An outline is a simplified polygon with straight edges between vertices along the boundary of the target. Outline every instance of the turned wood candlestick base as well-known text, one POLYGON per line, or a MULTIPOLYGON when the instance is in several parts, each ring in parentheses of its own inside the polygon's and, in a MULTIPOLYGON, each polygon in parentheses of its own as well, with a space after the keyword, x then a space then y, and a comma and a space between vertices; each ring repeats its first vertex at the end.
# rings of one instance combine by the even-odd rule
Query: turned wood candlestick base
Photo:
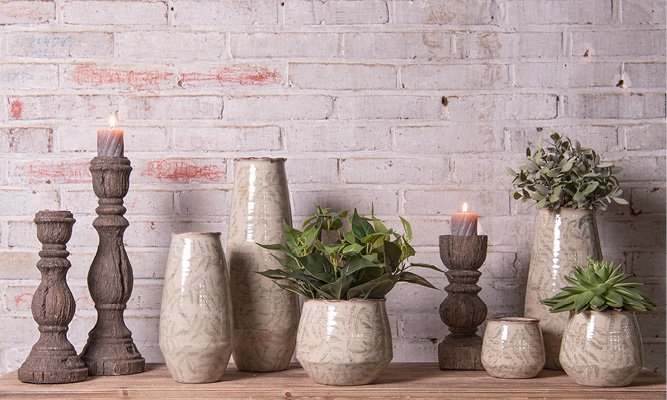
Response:
POLYGON ((481 274, 478 270, 485 260, 486 256, 488 236, 484 235, 476 236, 462 236, 440 235, 440 254, 442 262, 448 269, 446 275, 450 283, 445 289, 449 296, 441 303, 439 311, 442 320, 449 328, 450 333, 438 346, 439 367, 444 370, 484 370, 481 361, 481 353, 482 339, 476 333, 477 327, 485 321, 487 313, 487 308, 485 304, 477 295, 482 289, 476 284, 481 274))
POLYGON ((82 359, 89 369, 90 375, 127 375, 144 371, 145 361, 134 344, 131 333, 124 323, 123 314, 133 289, 133 272, 123 244, 123 234, 129 223, 123 216, 126 210, 123 204, 123 198, 128 193, 131 168, 129 159, 122 157, 96 157, 92 160, 90 170, 92 174, 94 192, 99 199, 99 206, 95 209, 98 216, 92 223, 99 235, 99 246, 88 275, 88 287, 98 315, 96 324, 90 332, 88 341, 81 354, 82 359))
POLYGON ((39 326, 40 336, 23 365, 18 369, 18 377, 22 382, 33 383, 62 383, 79 382, 85 380, 88 374, 88 370, 67 338, 68 325, 74 316, 75 308, 75 301, 66 281, 66 274, 71 265, 67 258, 69 253, 66 249, 66 244, 70 238, 75 221, 70 211, 50 211, 39 211, 34 218, 37 229, 38 240, 43 244, 37 267, 41 273, 42 279, 32 299, 31 308, 34 319, 39 326))

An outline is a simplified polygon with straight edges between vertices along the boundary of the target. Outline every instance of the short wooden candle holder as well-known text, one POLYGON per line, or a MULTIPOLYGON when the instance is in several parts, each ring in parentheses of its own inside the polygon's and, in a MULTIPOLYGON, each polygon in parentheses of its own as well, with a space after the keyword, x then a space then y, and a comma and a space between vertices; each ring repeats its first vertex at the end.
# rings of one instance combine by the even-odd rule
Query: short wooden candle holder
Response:
POLYGON ((449 296, 441 303, 439 311, 442 320, 449 328, 450 333, 438 346, 439 367, 444 370, 484 370, 481 361, 481 354, 482 338, 476 334, 477 327, 485 321, 487 314, 486 304, 479 298, 478 293, 482 290, 476 284, 481 274, 478 270, 482 265, 486 257, 488 237, 486 235, 464 236, 441 235, 439 239, 441 260, 448 269, 446 275, 450 283, 445 289, 449 296))
POLYGON ((37 266, 41 273, 42 279, 32 299, 31 308, 34 319, 39 326, 40 336, 23 365, 18 369, 18 377, 22 382, 33 383, 61 383, 80 382, 87 378, 88 370, 67 338, 68 325, 75 314, 75 301, 66 281, 66 274, 71 265, 67 258, 69 253, 66 249, 66 244, 70 239, 75 221, 70 211, 39 211, 34 218, 37 229, 37 236, 42 245, 37 266))
POLYGON ((129 189, 129 177, 132 170, 129 159, 122 157, 109 157, 103 156, 92 159, 90 170, 92 174, 94 192, 99 199, 99 206, 95 209, 98 216, 92 223, 99 235, 99 246, 88 275, 88 285, 91 296, 98 314, 97 323, 90 332, 88 341, 81 354, 82 359, 88 367, 90 375, 126 375, 144 372, 145 361, 133 342, 131 332, 124 323, 123 314, 133 289, 133 271, 123 244, 123 234, 129 223, 123 216, 126 211, 122 201, 129 189))

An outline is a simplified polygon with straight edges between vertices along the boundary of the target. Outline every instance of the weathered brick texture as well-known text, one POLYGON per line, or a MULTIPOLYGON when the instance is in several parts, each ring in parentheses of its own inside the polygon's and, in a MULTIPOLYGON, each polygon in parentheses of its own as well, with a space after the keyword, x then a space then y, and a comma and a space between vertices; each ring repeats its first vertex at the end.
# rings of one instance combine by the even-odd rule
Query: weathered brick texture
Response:
MULTIPOLYGON (((41 209, 70 209, 77 220, 69 247, 72 268, 67 276, 78 306, 68 337, 80 351, 96 318, 86 286, 86 276, 99 239, 92 225, 98 200, 92 192, 89 164, 96 151, 95 129, 106 128, 108 115, 116 112, 125 131, 125 151, 133 166, 130 191, 124 200, 130 225, 124 237, 136 281, 125 319, 139 348, 149 362, 163 362, 157 341, 162 280, 172 232, 219 231, 226 242, 235 157, 285 157, 295 224, 300 224, 314 212, 314 204, 370 214, 372 209, 392 227, 401 230, 400 214, 413 224, 416 261, 440 264, 437 235, 449 233, 450 216, 466 202, 479 216, 479 232, 489 236, 489 250, 480 284, 490 317, 521 314, 531 250, 535 209, 509 199, 510 179, 504 167, 518 167, 526 148, 554 130, 581 141, 625 169, 618 176, 630 206, 613 206, 598 215, 603 254, 646 283, 646 292, 660 304, 656 311, 639 316, 648 368, 665 373, 666 79, 665 0, 151 0, 0 0, 0 284, 0 374, 19 367, 39 334, 29 306, 40 277, 35 265, 40 244, 35 235, 34 214, 41 209)), ((401 284, 388 297, 387 306, 394 339, 394 361, 435 361, 437 344, 448 332, 436 311, 446 292, 401 284)), ((424 273, 440 290, 448 284, 444 274, 425 269, 424 273)))

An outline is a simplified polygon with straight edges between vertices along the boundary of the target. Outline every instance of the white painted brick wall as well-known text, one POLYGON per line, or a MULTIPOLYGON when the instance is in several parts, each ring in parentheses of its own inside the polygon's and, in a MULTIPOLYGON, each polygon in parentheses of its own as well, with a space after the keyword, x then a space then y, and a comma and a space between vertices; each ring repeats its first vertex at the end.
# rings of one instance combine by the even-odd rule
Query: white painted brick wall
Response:
MULTIPOLYGON (((646 290, 660 305, 657 311, 640 315, 647 367, 665 373, 665 288, 666 8, 664 0, 227 0, 60 0, 26 1, 0 1, 0 297, 0 374, 18 368, 39 334, 28 305, 41 276, 35 267, 40 244, 35 237, 34 214, 41 209, 70 209, 75 215, 68 280, 79 306, 68 336, 80 351, 96 318, 86 287, 86 276, 98 242, 92 225, 97 199, 92 193, 89 163, 96 151, 95 130, 105 127, 109 113, 118 112, 125 135, 125 152, 132 162, 131 189, 125 200, 130 224, 124 239, 134 269, 135 287, 125 317, 140 350, 150 363, 162 361, 157 336, 162 279, 172 231, 220 231, 225 241, 235 158, 257 156, 286 157, 295 223, 300 224, 318 204, 339 209, 356 207, 365 215, 374 210, 389 226, 400 228, 399 214, 412 222, 418 254, 413 261, 440 264, 437 235, 449 233, 450 216, 466 201, 479 216, 479 232, 489 235, 489 251, 480 284, 490 316, 520 315, 531 248, 535 210, 510 200, 506 166, 517 167, 526 148, 553 130, 581 140, 624 168, 619 177, 630 207, 613 206, 598 217, 604 254, 647 283, 646 290)), ((396 361, 435 361, 437 344, 448 332, 436 311, 446 292, 400 284, 387 298, 396 361)), ((428 270, 423 273, 441 289, 448 283, 442 274, 428 270)))

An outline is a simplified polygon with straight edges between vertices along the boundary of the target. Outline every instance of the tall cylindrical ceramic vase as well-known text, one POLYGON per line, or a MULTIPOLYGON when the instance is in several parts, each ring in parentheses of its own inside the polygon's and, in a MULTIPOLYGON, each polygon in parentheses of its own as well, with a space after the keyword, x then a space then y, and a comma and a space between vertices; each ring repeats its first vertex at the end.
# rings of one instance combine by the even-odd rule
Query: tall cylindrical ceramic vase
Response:
POLYGON ((597 260, 602 260, 602 255, 596 220, 595 210, 562 208, 555 211, 544 209, 540 210, 537 217, 526 291, 524 310, 525 316, 539 319, 544 341, 546 361, 545 369, 562 369, 558 359, 562 337, 568 319, 566 313, 551 313, 548 307, 540 303, 540 299, 547 299, 558 293, 564 287, 568 285, 564 278, 572 273, 575 266, 586 265, 587 258, 591 256, 597 260))
POLYGON ((220 240, 220 233, 189 233, 173 234, 165 274, 162 298, 159 333, 159 344, 172 378, 180 383, 197 383, 214 382, 221 379, 228 364, 232 351, 233 320, 227 268, 220 240))
POLYGON ((291 226, 291 212, 287 182, 283 159, 258 158, 235 160, 233 189, 231 205, 227 252, 229 259, 235 329, 233 358, 236 365, 241 371, 266 372, 283 370, 288 367, 294 351, 298 321, 298 300, 295 294, 283 290, 271 280, 261 276, 256 272, 282 268, 279 262, 271 256, 276 253, 260 247, 256 243, 265 244, 284 243, 283 220, 291 226))

